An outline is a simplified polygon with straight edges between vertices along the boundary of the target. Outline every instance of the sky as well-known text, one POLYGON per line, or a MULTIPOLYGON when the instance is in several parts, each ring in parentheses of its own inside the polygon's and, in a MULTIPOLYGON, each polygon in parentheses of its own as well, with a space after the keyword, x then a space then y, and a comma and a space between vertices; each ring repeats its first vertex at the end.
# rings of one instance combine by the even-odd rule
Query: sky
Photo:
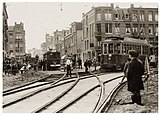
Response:
MULTIPOLYGON (((8 1, 10 2, 6 2, 8 15, 9 16, 8 23, 9 26, 14 26, 15 22, 20 23, 20 22, 24 23, 25 34, 26 44, 26 49, 30 49, 35 48, 40 49, 41 44, 46 41, 45 40, 45 34, 47 33, 51 35, 56 29, 60 30, 69 28, 71 23, 75 21, 80 22, 82 19, 82 13, 86 13, 90 10, 92 6, 110 6, 110 2, 81 2, 71 2, 67 1, 67 2, 62 1, 58 2, 41 2, 43 1, 35 2, 29 2, 25 1, 21 2, 14 2, 8 1)), ((128 2, 113 2, 115 7, 117 5, 121 8, 129 8, 130 4, 134 4, 135 8, 140 6, 145 7, 151 7, 158 8, 158 3, 150 3, 142 2, 144 3, 136 2, 138 3, 128 2)))

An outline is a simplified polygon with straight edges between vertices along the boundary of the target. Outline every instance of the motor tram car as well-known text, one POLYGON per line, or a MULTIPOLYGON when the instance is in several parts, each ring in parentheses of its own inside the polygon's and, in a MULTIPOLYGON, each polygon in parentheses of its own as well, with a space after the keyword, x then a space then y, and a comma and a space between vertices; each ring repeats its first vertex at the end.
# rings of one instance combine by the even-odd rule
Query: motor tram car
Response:
POLYGON ((60 63, 61 57, 60 56, 60 52, 56 51, 48 51, 44 54, 43 55, 44 61, 46 70, 48 70, 59 69, 60 67, 60 63))
POLYGON ((147 41, 145 40, 136 39, 132 38, 122 37, 109 37, 109 38, 103 41, 102 43, 102 47, 101 64, 101 69, 109 69, 113 71, 119 70, 123 70, 124 64, 126 63, 127 59, 129 56, 128 51, 131 50, 136 50, 139 54, 139 58, 144 64, 146 56, 150 55, 149 54, 149 45, 147 41))

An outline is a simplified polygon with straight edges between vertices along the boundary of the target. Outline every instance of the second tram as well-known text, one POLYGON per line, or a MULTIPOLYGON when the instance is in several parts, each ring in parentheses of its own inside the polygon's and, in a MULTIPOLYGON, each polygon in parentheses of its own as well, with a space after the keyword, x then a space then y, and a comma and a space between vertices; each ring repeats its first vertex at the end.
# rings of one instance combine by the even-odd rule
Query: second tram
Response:
POLYGON ((144 64, 146 56, 150 55, 149 54, 149 45, 147 41, 145 40, 136 39, 132 38, 122 37, 109 37, 109 38, 103 41, 102 46, 101 64, 101 69, 109 69, 113 71, 119 70, 123 70, 124 64, 125 64, 127 59, 129 56, 128 51, 131 50, 136 50, 139 54, 139 58, 144 64))
POLYGON ((43 56, 46 70, 48 70, 59 69, 60 67, 60 58, 61 60, 60 56, 60 52, 56 51, 50 51, 46 52, 43 56))

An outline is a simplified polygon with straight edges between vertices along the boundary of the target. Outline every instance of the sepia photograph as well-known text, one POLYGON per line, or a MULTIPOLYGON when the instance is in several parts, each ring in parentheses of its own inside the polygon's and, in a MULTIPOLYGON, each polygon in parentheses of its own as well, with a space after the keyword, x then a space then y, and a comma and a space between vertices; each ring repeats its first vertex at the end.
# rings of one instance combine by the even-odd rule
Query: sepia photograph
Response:
POLYGON ((159 90, 158 71, 158 41, 159 29, 158 25, 159 19, 159 5, 158 1, 154 2, 132 2, 130 1, 126 2, 118 0, 108 1, 71 1, 18 1, 4 0, 1 2, 2 16, 2 37, 1 52, 2 56, 1 73, 2 94, 1 98, 2 104, 2 113, 77 113, 159 113, 159 104, 158 94, 159 90))

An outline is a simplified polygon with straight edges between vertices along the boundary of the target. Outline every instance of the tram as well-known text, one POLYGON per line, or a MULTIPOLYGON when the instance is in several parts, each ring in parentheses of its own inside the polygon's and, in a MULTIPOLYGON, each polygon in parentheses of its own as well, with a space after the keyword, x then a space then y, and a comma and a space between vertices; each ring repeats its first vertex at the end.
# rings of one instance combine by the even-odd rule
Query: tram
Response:
POLYGON ((60 52, 56 51, 47 51, 43 56, 45 65, 47 70, 59 69, 60 67, 60 58, 61 60, 60 56, 60 52))
POLYGON ((103 41, 102 43, 102 47, 101 64, 101 69, 109 69, 113 71, 119 70, 123 70, 124 64, 126 63, 127 59, 129 56, 128 51, 131 50, 136 50, 139 54, 139 58, 144 64, 146 56, 149 56, 149 45, 147 41, 145 40, 131 38, 125 37, 109 37, 109 38, 103 41))

